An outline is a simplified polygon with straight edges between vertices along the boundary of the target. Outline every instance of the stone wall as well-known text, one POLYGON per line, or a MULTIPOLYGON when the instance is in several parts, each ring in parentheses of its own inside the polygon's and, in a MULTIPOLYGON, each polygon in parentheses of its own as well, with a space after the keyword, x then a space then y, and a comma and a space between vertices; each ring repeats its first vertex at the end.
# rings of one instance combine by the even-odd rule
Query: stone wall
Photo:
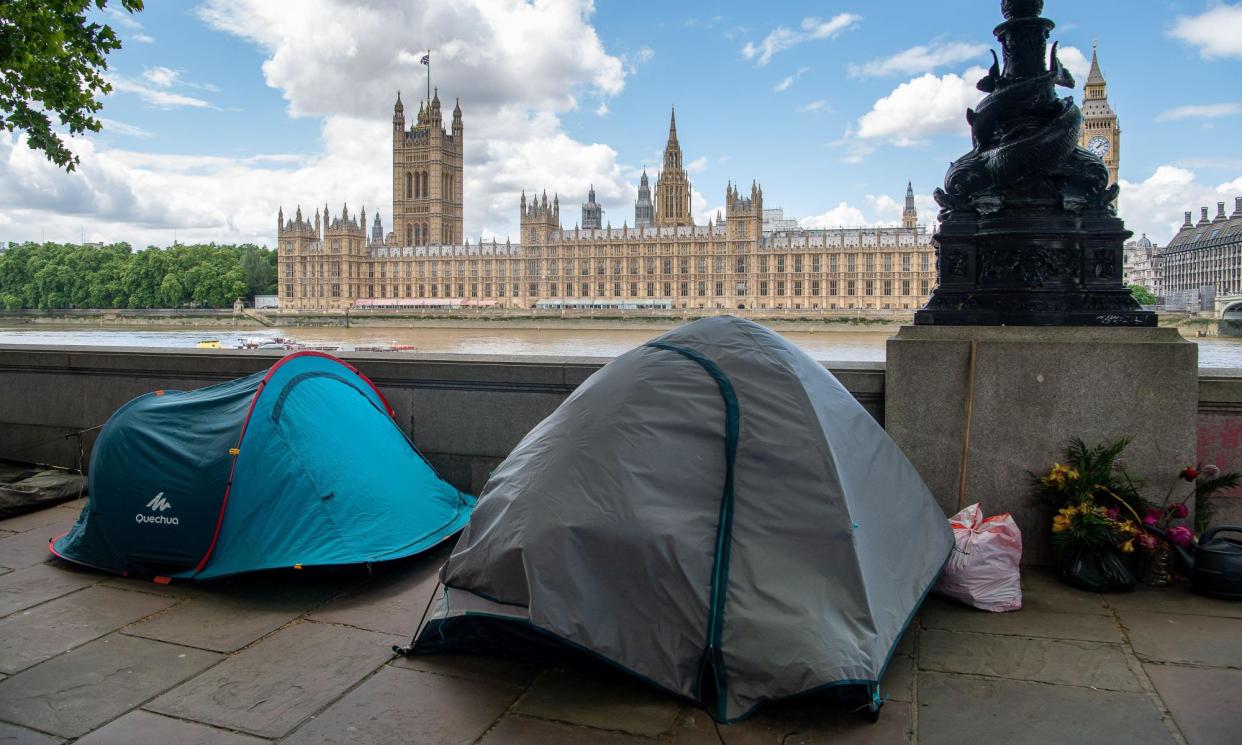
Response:
MULTIPOLYGON (((477 493, 493 469, 529 430, 550 413, 583 381, 608 360, 595 358, 515 357, 389 353, 349 353, 341 356, 359 368, 379 386, 395 410, 398 422, 445 478, 464 490, 477 493)), ((95 431, 74 438, 72 433, 102 424, 115 409, 133 397, 157 389, 193 389, 247 375, 269 367, 280 354, 266 351, 174 350, 86 347, 0 346, 0 458, 75 466, 80 456, 87 464, 95 431)), ((884 366, 876 363, 844 363, 830 368, 878 420, 883 414, 884 366)))
MULTIPOLYGON (((1223 471, 1242 471, 1242 371, 1210 370, 1200 375, 1197 438, 1197 458, 1199 463, 1216 465, 1223 471)), ((1214 524, 1242 526, 1242 488, 1216 497, 1214 504, 1214 524)))
MULTIPOLYGON (((445 477, 460 488, 477 493, 492 470, 528 430, 548 414, 606 360, 592 358, 464 356, 355 352, 344 357, 373 379, 392 403, 400 424, 445 477)), ((95 431, 75 438, 72 433, 102 424, 115 409, 131 398, 154 389, 191 389, 229 380, 267 368, 279 353, 256 351, 0 346, 0 458, 71 466, 88 461, 95 431)), ((1199 385, 1198 458, 1224 468, 1242 470, 1242 372, 1204 371, 1199 385)), ((828 367, 877 419, 884 417, 886 379, 884 363, 833 363, 828 367)), ((1241 494, 1220 499, 1217 523, 1242 524, 1241 494)), ((1158 420, 1159 411, 1144 414, 1158 420)))

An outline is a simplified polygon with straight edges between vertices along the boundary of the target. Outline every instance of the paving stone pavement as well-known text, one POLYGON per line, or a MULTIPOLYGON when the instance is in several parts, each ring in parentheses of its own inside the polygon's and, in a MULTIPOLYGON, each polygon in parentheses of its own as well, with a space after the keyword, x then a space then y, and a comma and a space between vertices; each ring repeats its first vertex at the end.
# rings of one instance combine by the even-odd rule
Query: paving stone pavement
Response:
POLYGON ((719 726, 700 708, 606 667, 545 668, 508 659, 453 655, 395 658, 390 645, 407 643, 426 605, 447 548, 368 569, 275 572, 210 583, 161 585, 84 570, 47 557, 47 538, 71 524, 77 510, 60 507, 0 522, 0 745, 175 743, 189 745, 313 745, 332 743, 477 743, 483 745, 746 745, 1004 743, 1238 745, 1242 721, 1242 605, 1195 596, 1183 585, 1108 597, 1071 590, 1040 569, 1026 572, 1024 610, 998 616, 931 597, 899 646, 882 681, 887 700, 879 724, 868 724, 831 697, 818 695, 764 706, 743 722, 719 726))

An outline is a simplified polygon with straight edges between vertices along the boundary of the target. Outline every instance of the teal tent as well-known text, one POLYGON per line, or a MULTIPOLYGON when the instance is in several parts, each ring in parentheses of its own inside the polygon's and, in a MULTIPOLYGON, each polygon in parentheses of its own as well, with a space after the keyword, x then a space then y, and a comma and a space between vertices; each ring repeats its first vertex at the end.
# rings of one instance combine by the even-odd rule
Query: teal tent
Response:
POLYGON ((107 571, 156 577, 204 579, 263 569, 374 562, 404 557, 423 551, 456 533, 467 523, 475 500, 440 479, 393 420, 391 407, 371 381, 351 365, 323 353, 302 352, 287 356, 264 373, 193 391, 155 391, 130 401, 113 414, 100 433, 91 456, 89 500, 74 527, 49 545, 56 556, 107 571))

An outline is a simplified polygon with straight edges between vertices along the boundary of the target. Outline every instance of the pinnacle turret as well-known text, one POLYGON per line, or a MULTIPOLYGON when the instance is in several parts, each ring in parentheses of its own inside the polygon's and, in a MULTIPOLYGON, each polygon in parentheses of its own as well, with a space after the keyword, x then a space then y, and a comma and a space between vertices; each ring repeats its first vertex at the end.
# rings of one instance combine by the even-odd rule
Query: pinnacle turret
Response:
POLYGON ((1085 85, 1089 86, 1102 85, 1106 85, 1106 81, 1103 75, 1099 64, 1098 57, 1097 45, 1093 40, 1093 54, 1089 74, 1085 85))

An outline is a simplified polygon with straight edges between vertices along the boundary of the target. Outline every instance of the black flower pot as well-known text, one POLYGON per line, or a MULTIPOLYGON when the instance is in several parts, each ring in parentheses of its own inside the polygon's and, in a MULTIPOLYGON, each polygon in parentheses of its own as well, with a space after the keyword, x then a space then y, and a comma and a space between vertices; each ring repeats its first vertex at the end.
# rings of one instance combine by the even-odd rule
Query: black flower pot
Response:
POLYGON ((1060 555, 1057 566, 1061 580, 1068 585, 1084 591, 1106 593, 1128 592, 1134 589, 1136 582, 1134 574, 1127 562, 1118 551, 1110 547, 1086 545, 1068 547, 1060 555))

